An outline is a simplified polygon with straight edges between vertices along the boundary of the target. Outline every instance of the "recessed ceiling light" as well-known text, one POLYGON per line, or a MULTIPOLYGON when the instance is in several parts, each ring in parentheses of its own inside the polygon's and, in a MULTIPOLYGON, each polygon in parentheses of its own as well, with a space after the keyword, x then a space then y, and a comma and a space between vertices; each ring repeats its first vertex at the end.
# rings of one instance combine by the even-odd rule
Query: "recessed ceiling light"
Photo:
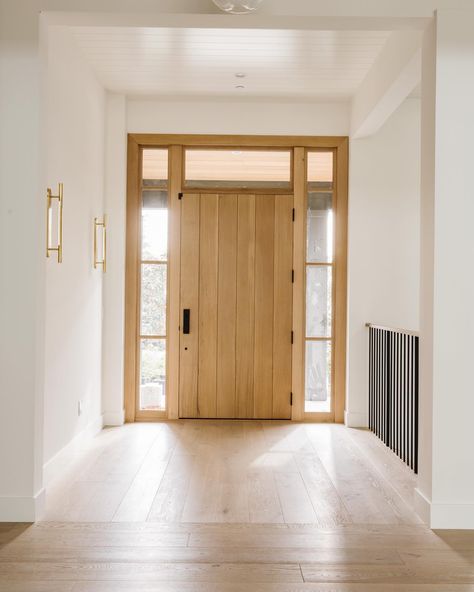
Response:
POLYGON ((244 14, 249 13, 254 11, 258 8, 262 1, 263 0, 213 0, 214 4, 219 7, 223 11, 232 14, 244 14))
POLYGON ((235 88, 239 90, 245 89, 245 86, 243 85, 236 85, 235 88))
POLYGON ((246 76, 246 74, 242 72, 237 72, 236 74, 235 72, 235 77, 238 78, 245 78, 246 76))

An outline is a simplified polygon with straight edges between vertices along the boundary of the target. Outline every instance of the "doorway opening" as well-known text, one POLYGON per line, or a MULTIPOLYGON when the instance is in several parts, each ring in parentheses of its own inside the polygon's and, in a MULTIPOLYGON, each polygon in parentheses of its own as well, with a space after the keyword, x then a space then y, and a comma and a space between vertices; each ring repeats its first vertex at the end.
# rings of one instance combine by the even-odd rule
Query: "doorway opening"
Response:
POLYGON ((347 138, 128 135, 128 171, 125 348, 125 405, 127 421, 187 418, 276 419, 343 421, 345 376, 347 205, 347 138))

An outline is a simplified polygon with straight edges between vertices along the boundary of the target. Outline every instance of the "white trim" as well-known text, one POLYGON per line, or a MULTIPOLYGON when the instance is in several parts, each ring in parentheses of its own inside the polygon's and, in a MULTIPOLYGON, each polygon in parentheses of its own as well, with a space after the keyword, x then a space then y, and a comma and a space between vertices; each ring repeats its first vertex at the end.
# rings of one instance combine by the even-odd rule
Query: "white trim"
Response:
POLYGON ((125 413, 123 409, 119 411, 114 411, 104 412, 102 418, 103 416, 103 426, 122 426, 125 422, 125 413))
POLYGON ((415 510, 422 520, 427 526, 430 526, 431 520, 431 502, 428 498, 419 488, 415 488, 414 493, 414 506, 415 510))
MULTIPOLYGON (((268 29, 329 31, 348 30, 373 31, 425 30, 433 16, 433 7, 418 9, 402 9, 395 15, 393 9, 389 15, 372 11, 365 14, 350 16, 342 16, 339 8, 333 11, 327 7, 319 10, 315 3, 311 2, 309 10, 297 9, 299 14, 268 14, 261 13, 231 17, 216 10, 216 14, 204 13, 170 13, 158 11, 143 13, 126 13, 45 11, 41 15, 47 26, 114 27, 174 28, 183 29, 207 28, 229 29, 268 29)), ((348 12, 353 14, 353 9, 349 7, 348 12)))
POLYGON ((431 522, 430 527, 433 529, 461 529, 474 530, 474 503, 432 503, 431 508, 431 522))
POLYGON ((27 497, 0 497, 0 522, 34 522, 40 517, 43 512, 45 501, 45 491, 43 487, 35 496, 27 497))
POLYGON ((71 454, 83 447, 85 441, 89 440, 96 436, 103 428, 103 416, 100 416, 93 420, 54 456, 43 465, 43 485, 47 488, 56 477, 62 474, 64 467, 69 464, 71 454))
POLYGON ((474 503, 454 503, 432 502, 417 488, 415 490, 415 509, 425 523, 432 529, 445 529, 474 530, 474 503))
POLYGON ((344 414, 344 422, 347 427, 356 428, 368 428, 368 422, 367 413, 359 412, 351 412, 346 410, 344 414))

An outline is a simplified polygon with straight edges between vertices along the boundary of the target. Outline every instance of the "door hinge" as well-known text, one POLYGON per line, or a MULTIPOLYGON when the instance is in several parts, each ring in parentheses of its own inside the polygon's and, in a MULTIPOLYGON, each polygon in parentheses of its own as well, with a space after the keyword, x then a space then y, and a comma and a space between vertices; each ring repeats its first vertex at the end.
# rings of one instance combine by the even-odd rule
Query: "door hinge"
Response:
POLYGON ((292 211, 292 220, 294 223, 295 219, 295 208, 293 208, 292 211))
POLYGON ((178 198, 180 201, 183 197, 183 194, 184 193, 180 192, 178 194, 178 198))
POLYGON ((291 276, 292 280, 291 280, 293 284, 295 279, 295 274, 294 269, 292 269, 292 273, 291 276))
POLYGON ((290 392, 290 406, 293 406, 293 394, 294 393, 290 392))
POLYGON ((291 331, 291 342, 292 346, 294 342, 294 333, 295 332, 291 331))

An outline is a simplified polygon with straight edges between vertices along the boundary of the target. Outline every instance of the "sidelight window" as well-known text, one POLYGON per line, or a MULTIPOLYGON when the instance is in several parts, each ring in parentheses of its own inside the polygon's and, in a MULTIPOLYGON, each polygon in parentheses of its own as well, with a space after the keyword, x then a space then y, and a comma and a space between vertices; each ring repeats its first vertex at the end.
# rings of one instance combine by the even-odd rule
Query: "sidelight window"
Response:
POLYGON ((332 403, 333 335, 333 317, 334 283, 333 279, 334 247, 333 184, 333 152, 318 152, 307 153, 307 215, 306 238, 306 325, 305 364, 305 412, 330 412, 332 403))
POLYGON ((166 370, 167 318, 168 250, 168 149, 147 149, 143 151, 142 162, 141 209, 141 251, 140 274, 140 338, 139 351, 140 366, 139 411, 158 411, 166 409, 166 392, 167 374, 166 370))

